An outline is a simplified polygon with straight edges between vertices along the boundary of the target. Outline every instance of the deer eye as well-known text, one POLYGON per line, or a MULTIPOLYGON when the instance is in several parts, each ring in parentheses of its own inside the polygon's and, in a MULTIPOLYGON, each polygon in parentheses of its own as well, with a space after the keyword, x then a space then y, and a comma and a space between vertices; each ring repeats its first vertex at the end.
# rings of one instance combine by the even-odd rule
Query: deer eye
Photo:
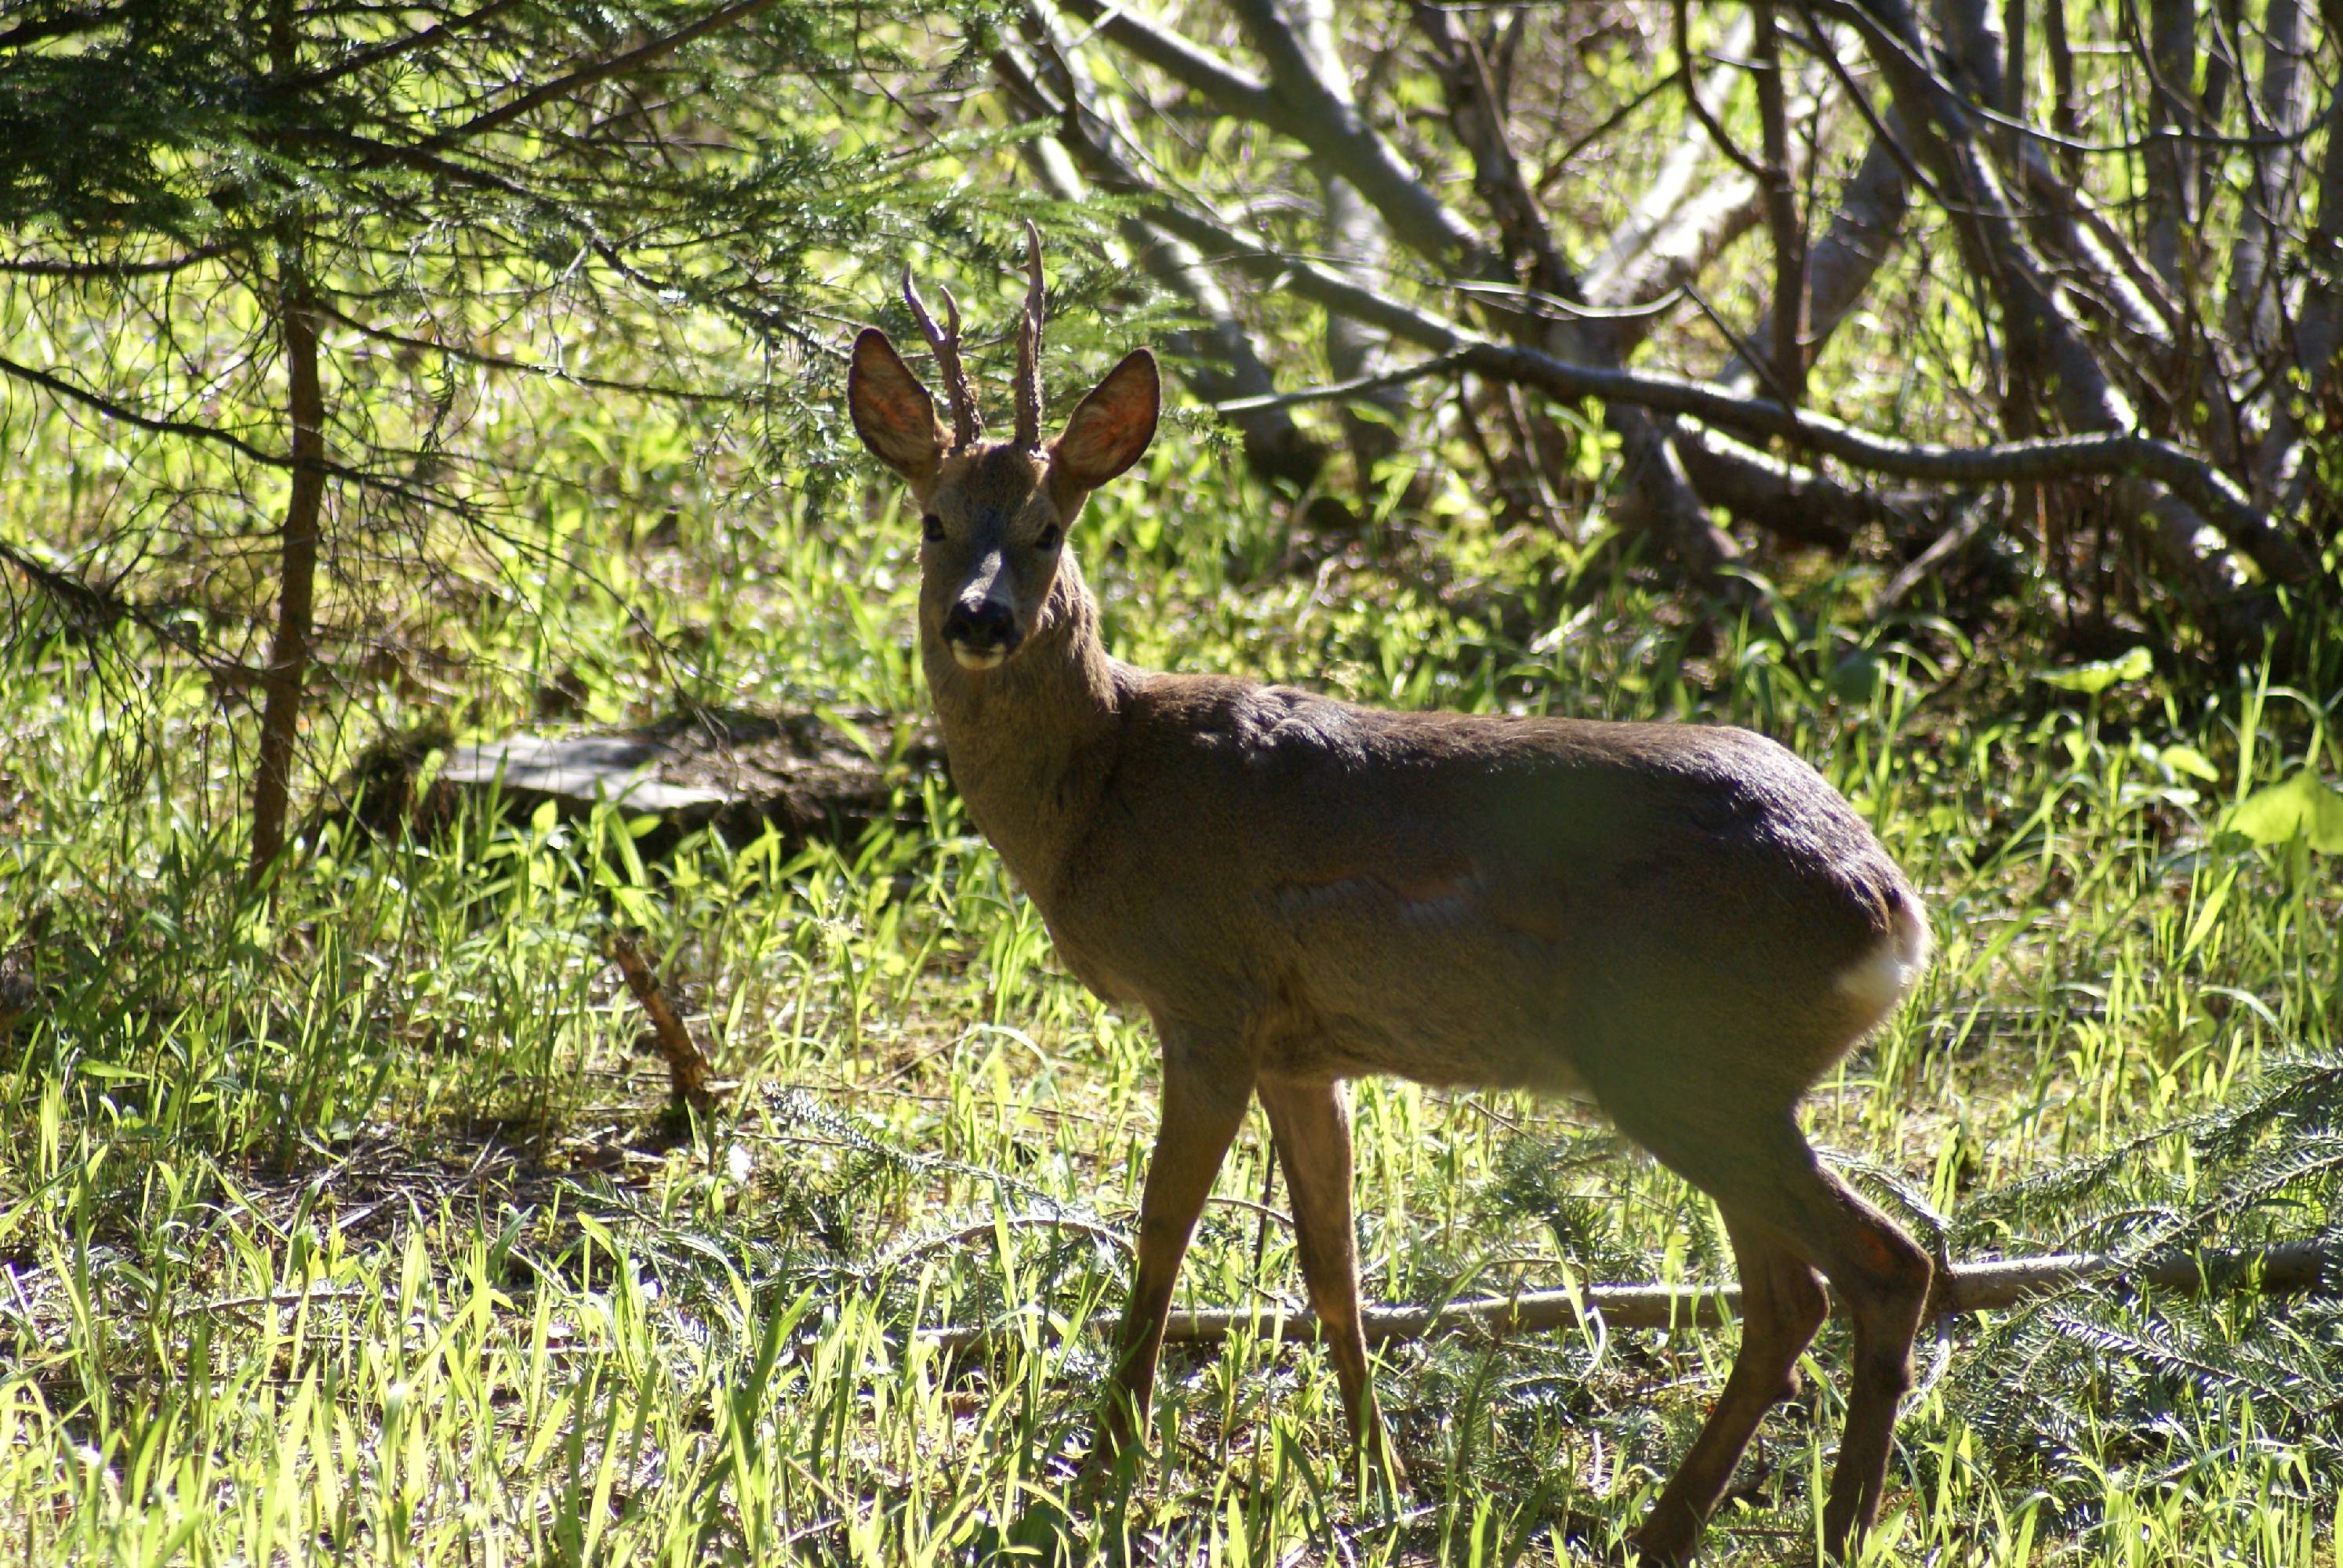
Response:
POLYGON ((1062 539, 1062 529, 1056 524, 1045 525, 1037 536, 1034 542, 1037 548, 1046 551, 1057 549, 1062 539))
POLYGON ((933 513, 928 513, 922 518, 922 537, 929 541, 941 541, 945 536, 944 525, 940 516, 933 513))

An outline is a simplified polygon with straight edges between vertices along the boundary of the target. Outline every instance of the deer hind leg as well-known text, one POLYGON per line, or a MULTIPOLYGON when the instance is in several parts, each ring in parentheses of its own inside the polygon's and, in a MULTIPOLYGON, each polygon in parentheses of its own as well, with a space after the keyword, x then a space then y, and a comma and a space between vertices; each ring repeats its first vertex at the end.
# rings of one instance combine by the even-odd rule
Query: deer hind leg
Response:
POLYGON ((1323 1341, 1333 1363, 1351 1433, 1363 1452, 1395 1483, 1402 1472, 1381 1420, 1369 1372, 1362 1320, 1353 1215, 1353 1159, 1348 1103, 1340 1083, 1301 1083, 1264 1077, 1255 1088, 1267 1113, 1291 1196, 1301 1265, 1323 1341))
MULTIPOLYGON (((1623 1130, 1719 1202, 1738 1251, 1752 1237, 1775 1260, 1767 1268, 1769 1316, 1779 1318, 1786 1297, 1793 1324, 1812 1309, 1811 1282, 1794 1279, 1792 1260, 1821 1271, 1844 1304, 1855 1326, 1846 1420, 1823 1520, 1824 1547, 1835 1556, 1875 1521, 1885 1486, 1898 1403, 1913 1382, 1912 1349, 1926 1306, 1933 1271, 1928 1257, 1902 1230, 1820 1164, 1787 1108, 1756 1111, 1730 1099, 1731 1082, 1719 1080, 1701 1091, 1684 1080, 1671 1081, 1672 1098, 1612 1072, 1595 1091, 1623 1130)), ((1662 1495, 1673 1513, 1651 1520, 1646 1553, 1664 1562, 1687 1553, 1696 1528, 1688 1516, 1712 1507, 1731 1465, 1721 1457, 1735 1424, 1746 1420, 1765 1389, 1753 1373, 1747 1405, 1721 1402, 1716 1414, 1685 1462, 1687 1472, 1662 1495)), ((1787 1337, 1778 1322, 1769 1333, 1787 1337)))
POLYGON ((1743 1314, 1741 1343, 1725 1389, 1691 1448, 1637 1533, 1636 1546, 1645 1563, 1677 1563, 1690 1557, 1706 1519, 1725 1492, 1747 1445, 1769 1408, 1800 1392, 1796 1362, 1827 1313, 1822 1282, 1803 1257, 1767 1226, 1728 1210, 1724 1212, 1740 1275, 1743 1314))
POLYGON ((1252 1068, 1232 1043, 1174 1028, 1161 1028, 1164 1066, 1161 1121, 1142 1192, 1136 1269, 1120 1329, 1116 1380, 1109 1392, 1093 1465, 1114 1466, 1144 1428, 1179 1269, 1195 1224, 1252 1093, 1252 1068))
POLYGON ((1805 1161, 1785 1193, 1785 1225, 1796 1243, 1820 1268, 1845 1303, 1855 1328, 1846 1418, 1823 1520, 1825 1552, 1838 1556, 1875 1522, 1885 1487, 1899 1402, 1913 1383, 1913 1346, 1927 1304, 1934 1270, 1926 1253, 1899 1227, 1815 1161, 1800 1141, 1805 1161))

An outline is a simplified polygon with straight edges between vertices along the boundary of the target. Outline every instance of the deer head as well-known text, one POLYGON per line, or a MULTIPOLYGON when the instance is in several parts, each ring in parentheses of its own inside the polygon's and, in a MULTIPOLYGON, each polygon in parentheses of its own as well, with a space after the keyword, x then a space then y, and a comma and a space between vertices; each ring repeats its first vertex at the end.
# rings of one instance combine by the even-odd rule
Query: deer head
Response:
POLYGON ((1083 399, 1054 442, 1040 438, 1042 403, 1038 365, 1045 312, 1039 233, 1028 223, 1030 290, 1019 330, 1014 432, 1008 442, 989 442, 960 353, 960 310, 945 289, 945 325, 939 328, 905 268, 903 297, 932 351, 952 414, 950 431, 938 417, 933 398, 881 331, 865 328, 854 345, 848 390, 853 424, 867 447, 905 479, 919 508, 922 527, 920 619, 923 640, 945 648, 962 671, 989 671, 1014 656, 1047 621, 1067 533, 1091 491, 1131 466, 1149 446, 1158 420, 1161 386, 1153 356, 1143 347, 1130 354, 1083 399))

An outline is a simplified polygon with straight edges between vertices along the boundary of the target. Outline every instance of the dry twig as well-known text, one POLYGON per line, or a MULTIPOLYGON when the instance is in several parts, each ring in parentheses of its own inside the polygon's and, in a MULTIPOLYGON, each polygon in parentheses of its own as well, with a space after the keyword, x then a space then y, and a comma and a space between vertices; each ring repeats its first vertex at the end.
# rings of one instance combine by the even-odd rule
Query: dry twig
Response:
POLYGON ((699 1111, 709 1109, 714 1101, 709 1081, 711 1065, 669 1005, 656 975, 640 952, 630 932, 618 930, 608 939, 611 956, 650 1020, 651 1030, 669 1068, 672 1098, 699 1111))

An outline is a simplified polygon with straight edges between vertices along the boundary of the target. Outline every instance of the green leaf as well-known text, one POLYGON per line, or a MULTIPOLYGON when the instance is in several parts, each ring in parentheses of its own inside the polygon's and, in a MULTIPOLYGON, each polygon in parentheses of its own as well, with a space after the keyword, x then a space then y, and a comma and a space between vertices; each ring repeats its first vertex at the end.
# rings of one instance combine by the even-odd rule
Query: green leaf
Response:
POLYGON ((886 758, 865 730, 829 705, 816 707, 816 716, 837 730, 857 749, 874 764, 884 766, 886 758))
POLYGON ((2174 773, 2195 778, 2207 782, 2218 782, 2218 771, 2198 749, 2189 746, 2177 744, 2162 748, 2157 755, 2161 763, 2174 773))
POLYGON ((2119 682, 2138 680, 2147 676, 2154 669, 2150 652, 2142 645, 2114 659, 2095 661, 2065 668, 2040 672, 2036 678, 2059 689, 2091 695, 2100 694, 2119 682))
POLYGON ((2306 769, 2281 782, 2256 791, 2229 811, 2223 827, 2263 846, 2289 842, 2298 835, 2308 838, 2310 848, 2322 854, 2343 854, 2343 792, 2319 780, 2312 771, 2306 769))

